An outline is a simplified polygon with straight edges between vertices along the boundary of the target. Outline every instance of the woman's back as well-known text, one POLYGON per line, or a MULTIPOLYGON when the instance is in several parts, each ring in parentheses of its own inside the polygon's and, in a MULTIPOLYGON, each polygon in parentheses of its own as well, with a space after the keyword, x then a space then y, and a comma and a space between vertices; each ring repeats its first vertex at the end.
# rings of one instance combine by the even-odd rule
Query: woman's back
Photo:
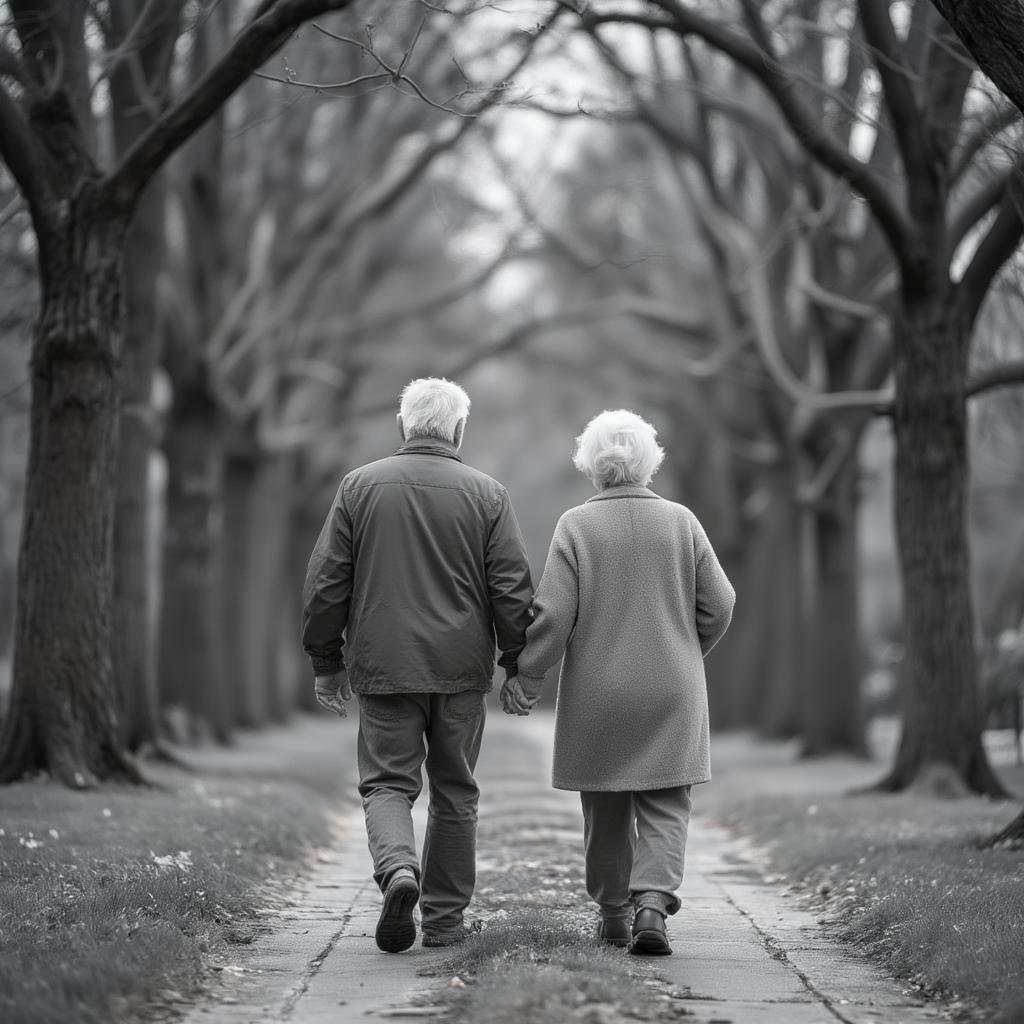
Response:
POLYGON ((535 615, 519 670, 525 677, 551 666, 564 649, 557 707, 554 783, 559 788, 597 790, 649 789, 703 782, 710 778, 707 701, 703 657, 727 626, 735 596, 697 518, 684 506, 665 500, 645 487, 625 485, 606 488, 586 503, 568 511, 559 520, 534 604, 535 615))

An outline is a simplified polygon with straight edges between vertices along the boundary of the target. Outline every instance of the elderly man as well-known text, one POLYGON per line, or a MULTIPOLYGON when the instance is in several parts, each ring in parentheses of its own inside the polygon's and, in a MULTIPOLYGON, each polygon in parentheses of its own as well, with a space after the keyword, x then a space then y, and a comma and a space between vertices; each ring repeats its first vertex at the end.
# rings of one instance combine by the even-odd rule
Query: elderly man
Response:
POLYGON ((471 931, 462 918, 474 890, 478 789, 474 776, 494 667, 496 637, 507 678, 514 676, 531 614, 532 586, 524 543, 507 492, 497 481, 463 463, 459 454, 471 402, 463 389, 447 380, 430 378, 413 380, 402 392, 397 424, 404 443, 393 455, 352 471, 342 481, 309 563, 304 591, 302 643, 313 663, 317 700, 341 716, 353 691, 359 702, 358 766, 369 845, 383 901, 375 936, 378 947, 387 952, 405 951, 416 939, 413 909, 420 902, 423 946, 446 946, 462 940, 471 931), (421 864, 417 856, 411 810, 422 788, 421 769, 425 762, 431 795, 421 864))

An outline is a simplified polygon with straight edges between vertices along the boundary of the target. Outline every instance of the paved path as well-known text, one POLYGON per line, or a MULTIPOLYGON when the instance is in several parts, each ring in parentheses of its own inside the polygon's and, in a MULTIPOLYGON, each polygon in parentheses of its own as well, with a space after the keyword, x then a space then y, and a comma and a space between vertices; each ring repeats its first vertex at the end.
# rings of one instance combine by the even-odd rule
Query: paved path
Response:
MULTIPOLYGON (((812 914, 766 882, 735 840, 700 814, 699 809, 691 828, 682 911, 668 923, 676 955, 647 963, 696 1023, 715 1024, 919 1024, 941 1017, 939 1008, 926 1006, 870 966, 831 943, 812 914)), ((445 958, 445 952, 414 947, 406 953, 388 956, 377 951, 372 937, 381 898, 372 882, 361 814, 357 809, 338 820, 338 840, 333 851, 320 857, 313 877, 270 919, 271 931, 222 972, 225 980, 208 1003, 193 1010, 186 1024, 245 1024, 270 1021, 329 1024, 429 1018, 431 1011, 417 997, 449 980, 430 975, 445 958)), ((563 908, 579 906, 581 819, 576 796, 548 788, 551 718, 542 715, 523 720, 491 713, 480 768, 482 791, 477 912, 484 920, 516 907, 523 895, 510 889, 509 879, 522 878, 523 868, 534 881, 535 898, 563 908)))

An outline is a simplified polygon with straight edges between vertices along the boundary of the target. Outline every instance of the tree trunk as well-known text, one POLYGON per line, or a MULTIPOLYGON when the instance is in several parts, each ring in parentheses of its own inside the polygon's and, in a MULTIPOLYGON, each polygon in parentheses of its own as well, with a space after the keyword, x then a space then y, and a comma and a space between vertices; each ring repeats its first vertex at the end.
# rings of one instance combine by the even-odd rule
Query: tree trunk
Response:
POLYGON ((257 728, 265 725, 268 715, 268 640, 265 629, 252 628, 253 596, 250 592, 254 574, 250 562, 253 557, 261 558, 254 532, 253 515, 261 457, 260 452, 231 452, 225 466, 224 542, 223 548, 224 582, 223 594, 227 655, 238 668, 235 698, 235 724, 244 728, 257 728))
POLYGON ((944 294, 906 301, 894 323, 896 400, 894 406, 896 524, 903 591, 906 659, 903 730, 894 766, 878 788, 892 791, 914 786, 949 795, 968 790, 991 795, 1006 795, 987 760, 982 744, 983 719, 977 681, 966 525, 967 474, 964 325, 953 301, 944 294))
POLYGON ((202 384, 178 388, 164 444, 168 468, 164 553, 164 586, 161 614, 159 677, 162 703, 184 712, 188 719, 177 738, 195 740, 208 729, 218 741, 227 742, 234 717, 229 698, 237 682, 237 672, 227 679, 221 595, 221 547, 223 508, 223 438, 219 411, 202 384))
POLYGON ((262 496, 255 520, 257 527, 255 542, 263 549, 260 577, 253 591, 262 595, 258 614, 254 619, 262 620, 266 624, 267 652, 266 662, 269 668, 269 713, 272 721, 283 722, 293 709, 295 701, 296 659, 295 621, 300 617, 299 593, 288 586, 292 575, 286 563, 295 468, 292 455, 276 455, 263 469, 261 491, 262 496), (282 652, 282 640, 291 642, 282 652), (286 624, 287 632, 282 632, 282 618, 286 624), (293 655, 289 660, 286 651, 293 655))
POLYGON ((307 493, 304 501, 301 497, 294 503, 289 527, 287 589, 293 596, 294 611, 291 615, 290 638, 298 655, 299 673, 295 679, 297 706, 300 710, 318 713, 322 711, 314 697, 314 675, 309 659, 301 648, 300 631, 301 595, 308 562, 324 520, 314 511, 319 505, 310 501, 307 493))
MULTIPOLYGON (((160 347, 155 283, 166 263, 165 224, 166 181, 164 172, 159 172, 141 194, 127 239, 125 271, 125 338, 122 374, 121 444, 114 540, 114 669, 122 704, 122 730, 130 750, 157 743, 159 730, 155 628, 154 579, 160 568, 152 540, 147 534, 153 523, 150 464, 158 439, 152 391, 160 347)), ((121 0, 109 7, 108 44, 114 49, 128 45, 132 51, 130 59, 115 62, 109 78, 112 140, 118 158, 123 157, 151 126, 167 98, 175 44, 179 35, 182 0, 168 0, 157 6, 142 0, 121 0)))
POLYGON ((769 737, 782 738, 798 735, 800 728, 801 674, 804 662, 800 626, 799 517, 791 475, 786 473, 775 488, 763 543, 768 544, 766 577, 758 591, 759 613, 765 616, 767 627, 764 645, 757 654, 759 662, 755 670, 759 677, 761 702, 758 717, 761 733, 769 737))
POLYGON ((867 753, 861 701, 862 657, 858 603, 857 486, 859 469, 856 458, 850 457, 839 472, 821 506, 806 513, 811 519, 816 585, 803 642, 808 653, 801 706, 802 717, 803 756, 810 757, 842 752, 862 756, 867 753))
POLYGON ((110 778, 139 781, 140 775, 123 750, 118 720, 117 698, 110 653, 113 592, 112 553, 118 443, 119 384, 118 373, 123 315, 121 281, 126 218, 113 215, 94 188, 85 184, 67 204, 64 219, 53 235, 40 240, 41 311, 33 340, 31 434, 24 518, 20 550, 11 709, 0 742, 0 781, 9 781, 35 769, 49 771, 70 787, 82 788, 110 778))
POLYGON ((156 425, 151 393, 159 349, 154 294, 156 278, 164 249, 164 185, 160 177, 144 193, 128 235, 125 282, 126 314, 126 338, 122 368, 121 442, 117 490, 114 557, 114 628, 113 663, 120 698, 123 739, 131 750, 157 742, 159 729, 156 668, 156 639, 152 631, 151 580, 156 570, 146 529, 150 521, 149 464, 156 438, 156 425))
MULTIPOLYGON (((291 506, 291 458, 253 451, 232 454, 227 463, 225 518, 225 615, 229 658, 239 667, 237 696, 238 724, 245 727, 260 727, 269 720, 282 721, 293 706, 292 694, 285 696, 278 673, 279 618, 292 606, 282 596, 287 578, 284 563, 291 506)), ((290 625, 293 634, 297 628, 298 611, 290 625)))
POLYGON ((781 466, 764 474, 763 506, 746 528, 746 556, 743 570, 734 580, 739 597, 726 643, 720 644, 724 656, 708 669, 713 679, 730 676, 729 697, 733 706, 723 709, 719 700, 709 691, 713 723, 728 721, 733 725, 756 726, 765 736, 792 737, 799 729, 799 603, 796 513, 792 475, 788 466, 781 466))

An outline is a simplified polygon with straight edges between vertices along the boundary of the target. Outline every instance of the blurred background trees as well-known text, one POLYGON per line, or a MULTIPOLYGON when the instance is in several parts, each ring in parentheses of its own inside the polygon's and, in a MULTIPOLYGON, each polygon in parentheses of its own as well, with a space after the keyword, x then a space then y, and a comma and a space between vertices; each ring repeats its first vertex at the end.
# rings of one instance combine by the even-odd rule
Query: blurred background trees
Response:
MULTIPOLYGON (((538 572, 557 514, 589 493, 569 462, 574 435, 600 409, 629 405, 656 423, 669 455, 654 486, 700 515, 741 594, 733 631, 708 662, 714 724, 797 738, 804 755, 861 751, 901 711, 905 737, 887 785, 927 784, 997 790, 980 741, 985 724, 1003 724, 1020 679, 1003 656, 1021 643, 1024 595, 1020 501, 1024 487, 1019 393, 1001 386, 1021 378, 1020 111, 987 80, 931 3, 824 0, 723 4, 711 20, 688 3, 534 3, 513 14, 484 3, 319 4, 219 3, 114 1, 81 7, 71 33, 78 60, 42 67, 39 82, 21 80, 25 34, 62 21, 47 4, 7 4, 6 102, 36 115, 39 89, 70 102, 90 188, 109 189, 150 139, 163 147, 136 207, 118 212, 125 321, 104 307, 120 448, 109 437, 73 456, 80 493, 104 492, 111 507, 81 537, 50 525, 33 543, 57 545, 53 582, 62 579, 61 545, 96 543, 80 578, 110 588, 108 627, 91 629, 91 661, 28 616, 14 640, 14 608, 56 600, 24 548, 17 598, 13 565, 26 477, 27 373, 40 219, 7 127, 0 213, 3 433, 0 640, 19 654, 6 718, 5 775, 58 764, 28 753, 43 706, 18 694, 72 692, 71 707, 91 698, 108 652, 117 750, 155 751, 281 720, 308 700, 308 669, 296 645, 297 599, 306 559, 340 475, 393 449, 397 391, 418 374, 456 375, 474 399, 465 457, 509 486, 538 572), (188 97, 221 74, 241 32, 286 10, 306 27, 271 44, 189 122, 193 138, 162 135, 188 97)), ((62 580, 63 616, 82 619, 83 584, 62 580)), ((32 436, 55 438, 41 420, 32 436)))

